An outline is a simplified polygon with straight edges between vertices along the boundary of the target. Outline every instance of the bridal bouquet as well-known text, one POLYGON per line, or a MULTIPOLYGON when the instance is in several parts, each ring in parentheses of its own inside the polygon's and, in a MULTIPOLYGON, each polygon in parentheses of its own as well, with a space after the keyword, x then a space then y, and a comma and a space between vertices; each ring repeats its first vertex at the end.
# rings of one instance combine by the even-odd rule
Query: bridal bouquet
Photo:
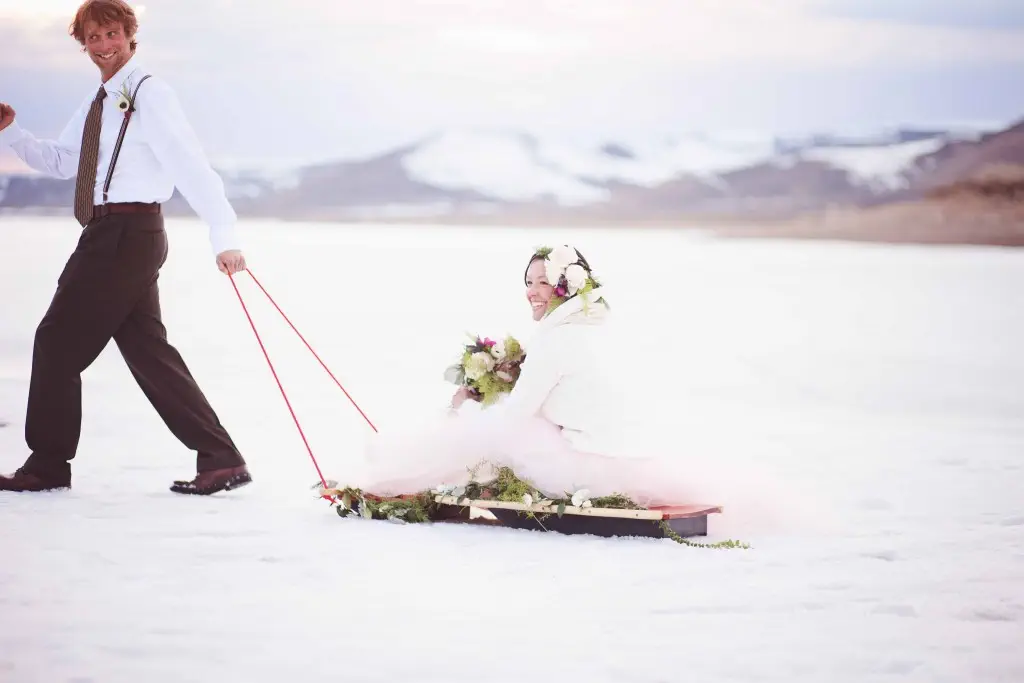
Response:
POLYGON ((473 398, 486 406, 494 403, 502 393, 507 393, 511 391, 519 377, 521 365, 525 358, 525 354, 520 343, 513 336, 508 336, 503 340, 494 340, 471 336, 472 343, 465 345, 460 361, 447 368, 444 375, 446 380, 458 386, 468 387, 473 398))

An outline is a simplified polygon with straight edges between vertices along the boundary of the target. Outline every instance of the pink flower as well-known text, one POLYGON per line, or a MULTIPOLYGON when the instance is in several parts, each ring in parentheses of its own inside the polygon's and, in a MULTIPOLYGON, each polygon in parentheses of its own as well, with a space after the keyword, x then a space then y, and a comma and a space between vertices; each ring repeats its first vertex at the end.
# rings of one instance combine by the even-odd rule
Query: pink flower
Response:
POLYGON ((484 338, 483 342, 482 342, 485 347, 492 347, 497 343, 489 338, 484 338))
POLYGON ((560 285, 554 289, 555 295, 561 297, 567 295, 567 289, 560 285))

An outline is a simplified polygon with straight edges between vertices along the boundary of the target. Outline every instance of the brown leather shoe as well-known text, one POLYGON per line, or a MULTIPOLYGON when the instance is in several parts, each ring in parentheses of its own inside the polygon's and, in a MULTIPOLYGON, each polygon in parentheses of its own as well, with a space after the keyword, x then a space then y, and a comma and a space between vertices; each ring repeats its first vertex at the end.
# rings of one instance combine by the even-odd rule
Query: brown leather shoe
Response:
POLYGON ((28 472, 23 468, 19 468, 16 472, 10 475, 0 475, 0 491, 25 492, 37 492, 66 489, 71 489, 70 479, 59 481, 55 479, 46 478, 33 473, 28 472))
POLYGON ((251 483, 251 476, 246 465, 235 467, 225 468, 200 472, 192 481, 176 480, 169 489, 175 493, 198 495, 209 495, 216 492, 232 490, 251 483))

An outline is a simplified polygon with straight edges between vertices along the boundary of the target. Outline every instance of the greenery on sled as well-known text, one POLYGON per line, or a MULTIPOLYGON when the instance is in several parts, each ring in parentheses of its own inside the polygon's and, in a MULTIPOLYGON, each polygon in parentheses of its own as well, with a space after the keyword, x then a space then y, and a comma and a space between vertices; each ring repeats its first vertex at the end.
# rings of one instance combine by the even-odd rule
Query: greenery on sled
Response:
MULTIPOLYGON (((422 523, 441 519, 440 510, 445 505, 436 501, 442 496, 454 497, 461 504, 469 505, 473 501, 490 500, 543 506, 554 511, 550 513, 538 513, 532 510, 523 510, 519 514, 536 518, 541 522, 552 513, 561 517, 567 507, 639 510, 645 509, 622 494, 589 498, 586 491, 580 491, 560 497, 544 496, 530 483, 517 477, 510 467, 498 467, 494 478, 484 482, 478 481, 474 469, 470 483, 463 487, 444 487, 396 497, 380 497, 352 487, 338 488, 334 481, 326 488, 319 483, 314 486, 321 496, 330 498, 339 516, 357 515, 365 519, 384 520, 400 523, 422 523)), ((667 537, 683 545, 706 548, 750 548, 748 544, 733 540, 727 540, 714 543, 701 543, 685 539, 671 529, 665 521, 659 519, 658 523, 667 537)))

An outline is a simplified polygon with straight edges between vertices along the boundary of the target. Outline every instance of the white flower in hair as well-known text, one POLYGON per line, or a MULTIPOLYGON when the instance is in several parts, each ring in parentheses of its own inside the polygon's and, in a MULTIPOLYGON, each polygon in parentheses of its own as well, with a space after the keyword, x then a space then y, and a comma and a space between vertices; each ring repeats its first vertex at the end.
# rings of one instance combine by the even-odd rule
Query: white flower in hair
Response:
POLYGON ((588 277, 585 269, 580 264, 576 263, 571 265, 565 270, 565 274, 570 294, 574 294, 584 286, 588 277))
POLYGON ((575 249, 567 245, 559 245, 553 249, 549 256, 549 263, 556 264, 559 272, 563 271, 571 264, 579 260, 577 255, 575 249))
POLYGON ((562 265, 550 260, 545 263, 545 274, 550 285, 557 286, 561 277, 564 273, 566 267, 563 263, 562 265))

